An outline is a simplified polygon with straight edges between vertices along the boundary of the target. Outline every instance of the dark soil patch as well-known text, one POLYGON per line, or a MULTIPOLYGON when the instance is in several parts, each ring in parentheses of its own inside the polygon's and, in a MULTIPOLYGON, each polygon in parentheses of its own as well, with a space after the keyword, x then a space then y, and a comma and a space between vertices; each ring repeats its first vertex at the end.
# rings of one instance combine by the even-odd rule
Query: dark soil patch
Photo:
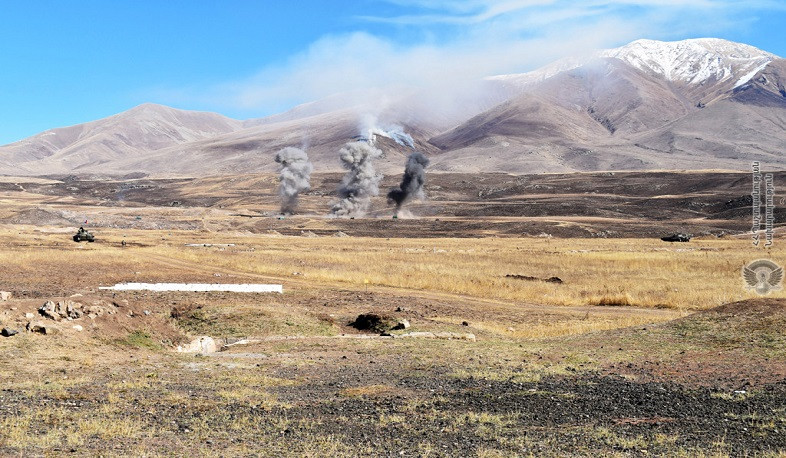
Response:
POLYGON ((506 274, 504 278, 509 278, 518 280, 533 281, 541 281, 551 283, 555 283, 562 284, 563 280, 558 277, 554 276, 546 278, 541 278, 532 276, 528 276, 516 274, 506 274))
POLYGON ((376 332, 379 333, 390 331, 396 324, 396 319, 388 315, 381 315, 373 313, 359 314, 354 322, 350 325, 359 330, 376 332))

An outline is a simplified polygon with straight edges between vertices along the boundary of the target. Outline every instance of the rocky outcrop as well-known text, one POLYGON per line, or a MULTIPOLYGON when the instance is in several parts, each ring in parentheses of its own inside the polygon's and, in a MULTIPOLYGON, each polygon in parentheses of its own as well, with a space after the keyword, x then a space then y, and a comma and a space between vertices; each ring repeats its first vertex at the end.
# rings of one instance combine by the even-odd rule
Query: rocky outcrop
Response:
POLYGON ((90 305, 86 305, 69 300, 54 302, 49 300, 41 306, 38 311, 43 317, 57 321, 66 320, 76 320, 81 318, 86 315, 92 319, 107 314, 115 314, 115 306, 106 304, 102 302, 90 305))

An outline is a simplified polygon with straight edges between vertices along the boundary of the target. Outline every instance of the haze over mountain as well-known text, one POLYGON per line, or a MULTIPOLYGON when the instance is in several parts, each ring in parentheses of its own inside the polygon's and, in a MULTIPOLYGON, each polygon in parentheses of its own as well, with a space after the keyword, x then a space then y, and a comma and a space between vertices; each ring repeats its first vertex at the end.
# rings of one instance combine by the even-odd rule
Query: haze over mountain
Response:
POLYGON ((639 40, 619 48, 599 51, 589 56, 561 60, 529 73, 493 76, 458 94, 444 94, 452 103, 451 110, 425 103, 416 90, 402 91, 397 99, 377 102, 373 94, 341 94, 266 118, 238 122, 217 114, 192 112, 149 104, 98 121, 48 131, 0 148, 0 173, 34 175, 72 173, 122 174, 132 172, 156 174, 202 175, 275 170, 274 154, 284 146, 306 147, 317 171, 340 170, 336 151, 353 136, 376 132, 379 145, 387 154, 380 168, 399 171, 410 149, 383 135, 403 130, 413 138, 417 149, 432 157, 432 170, 468 171, 539 172, 702 168, 747 169, 753 159, 773 168, 786 167, 786 60, 748 45, 710 38, 668 42, 639 40))

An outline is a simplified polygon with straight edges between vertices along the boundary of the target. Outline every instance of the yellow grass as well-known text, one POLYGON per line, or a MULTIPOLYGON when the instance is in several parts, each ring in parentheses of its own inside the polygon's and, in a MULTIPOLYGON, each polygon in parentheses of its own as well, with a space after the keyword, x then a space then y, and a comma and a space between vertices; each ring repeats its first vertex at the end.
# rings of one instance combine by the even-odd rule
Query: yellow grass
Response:
MULTIPOLYGON (((373 285, 470 296, 480 298, 560 305, 610 305, 702 309, 755 296, 745 289, 740 272, 743 265, 760 256, 783 260, 785 252, 778 245, 769 252, 754 250, 746 240, 701 240, 679 245, 667 244, 658 240, 532 239, 360 239, 278 237, 274 238, 251 238, 237 241, 254 247, 255 251, 198 249, 186 250, 176 246, 148 248, 143 250, 192 263, 224 269, 332 284, 343 284, 361 288, 366 279, 373 285), (542 277, 559 276, 565 283, 560 284, 504 278, 507 273, 542 277)), ((773 296, 786 297, 782 291, 773 296)))
MULTIPOLYGON (((609 305, 701 309, 756 296, 746 290, 740 273, 743 265, 757 258, 786 259, 786 252, 778 242, 768 251, 754 249, 748 241, 728 239, 696 240, 686 244, 672 244, 650 239, 551 239, 529 238, 499 239, 407 239, 272 237, 255 235, 229 237, 205 232, 129 231, 102 233, 106 242, 127 238, 150 246, 123 248, 101 244, 69 245, 62 234, 20 234, 17 230, 9 234, 27 243, 33 238, 43 247, 0 247, 0 265, 14 268, 17 274, 37 275, 64 266, 94 266, 106 281, 165 281, 170 273, 189 266, 195 275, 262 274, 293 288, 294 282, 340 286, 361 290, 369 281, 369 288, 390 287, 495 300, 558 305, 609 305), (508 273, 543 278, 558 276, 563 284, 505 278, 508 273), (236 243, 235 247, 185 247, 184 243, 236 243), (66 247, 52 249, 53 241, 66 247)), ((786 297, 786 292, 772 292, 773 297, 786 297)))

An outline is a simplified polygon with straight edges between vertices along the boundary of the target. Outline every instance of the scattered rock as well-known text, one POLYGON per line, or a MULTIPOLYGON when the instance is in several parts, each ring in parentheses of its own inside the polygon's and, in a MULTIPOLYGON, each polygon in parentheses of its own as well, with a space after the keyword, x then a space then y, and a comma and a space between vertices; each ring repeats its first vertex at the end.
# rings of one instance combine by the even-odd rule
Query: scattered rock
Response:
POLYGON ((28 331, 48 335, 53 335, 59 333, 60 329, 55 326, 44 323, 40 321, 30 321, 26 327, 28 331))
MULTIPOLYGON (((114 306, 104 306, 102 301, 95 301, 91 306, 86 306, 81 303, 67 300, 58 302, 48 301, 38 309, 39 314, 45 317, 56 321, 60 321, 64 319, 74 320, 82 318, 85 314, 91 318, 95 318, 104 314, 114 314, 116 310, 114 306)), ((26 314, 26 318, 33 318, 33 317, 26 314)))
POLYGON ((39 314, 47 318, 58 321, 62 318, 61 317, 56 310, 57 306, 53 301, 46 301, 38 310, 39 314))
POLYGON ((68 318, 74 319, 78 319, 82 317, 83 313, 81 309, 81 304, 72 302, 67 300, 66 313, 68 318))
POLYGON ((469 323, 466 321, 462 321, 462 326, 469 326, 469 323))
POLYGON ((16 330, 8 328, 4 328, 0 331, 0 335, 4 337, 10 337, 14 335, 18 334, 18 330, 16 330))
POLYGON ((101 316, 105 313, 105 309, 102 307, 97 305, 93 305, 91 306, 83 307, 83 312, 86 314, 91 318, 93 318, 101 316))
POLYGON ((0 291, 0 301, 9 301, 12 297, 12 293, 10 292, 4 291, 0 291))
POLYGON ((80 325, 74 325, 73 328, 75 330, 78 332, 82 332, 84 328, 80 325))
POLYGON ((25 319, 30 319, 34 318, 34 314, 29 312, 25 313, 25 319))
POLYGON ((148 316, 152 313, 148 310, 145 310, 143 311, 144 315, 148 316))

